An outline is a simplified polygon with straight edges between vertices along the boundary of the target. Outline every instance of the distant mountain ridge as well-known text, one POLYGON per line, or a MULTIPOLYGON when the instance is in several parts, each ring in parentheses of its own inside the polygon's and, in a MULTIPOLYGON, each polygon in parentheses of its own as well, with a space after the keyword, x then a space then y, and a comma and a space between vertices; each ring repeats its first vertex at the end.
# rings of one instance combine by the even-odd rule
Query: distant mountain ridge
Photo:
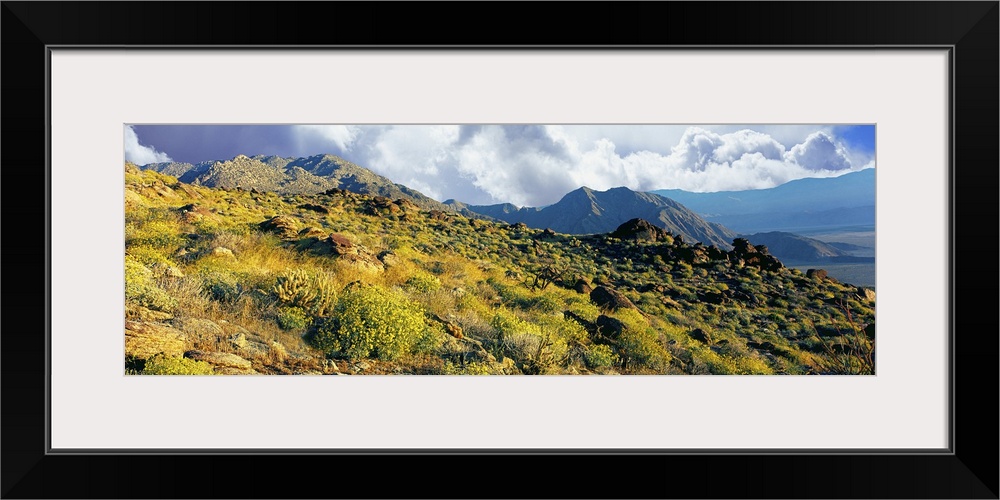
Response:
POLYGON ((703 193, 690 192, 677 189, 657 190, 652 192, 675 200, 712 222, 716 222, 743 233, 821 226, 874 225, 875 219, 876 171, 872 168, 831 178, 811 178, 794 180, 773 188, 756 190, 703 193))
POLYGON ((558 202, 543 208, 527 207, 519 208, 508 203, 493 205, 460 205, 472 211, 513 224, 523 223, 530 227, 541 229, 547 228, 564 234, 595 234, 612 232, 623 223, 635 218, 644 219, 689 241, 696 241, 726 249, 732 248, 732 241, 738 234, 719 224, 708 222, 678 202, 656 194, 633 191, 624 187, 613 188, 606 191, 597 191, 583 186, 567 194, 558 202))
MULTIPOLYGON (((175 162, 146 164, 140 168, 177 177, 180 182, 209 187, 232 189, 238 188, 275 192, 283 194, 317 194, 332 189, 341 189, 361 194, 377 195, 394 199, 405 198, 426 209, 449 210, 454 209, 404 185, 394 183, 389 179, 337 156, 325 154, 298 158, 260 155, 252 156, 240 155, 228 160, 199 162, 195 164, 175 162)), ((474 213, 467 210, 455 209, 465 215, 479 217, 474 213)))
POLYGON ((852 255, 851 251, 865 249, 865 247, 840 243, 828 243, 808 237, 786 232, 775 231, 741 236, 756 244, 761 244, 766 246, 771 254, 778 258, 783 262, 874 262, 874 257, 859 257, 852 255), (841 245, 845 248, 837 248, 841 245))

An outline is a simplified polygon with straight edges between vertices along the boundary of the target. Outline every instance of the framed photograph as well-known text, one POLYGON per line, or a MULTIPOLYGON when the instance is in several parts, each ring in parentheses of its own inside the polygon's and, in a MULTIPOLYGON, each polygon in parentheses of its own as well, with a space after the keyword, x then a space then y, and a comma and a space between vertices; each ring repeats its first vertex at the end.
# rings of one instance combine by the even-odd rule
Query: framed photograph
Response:
POLYGON ((545 14, 467 5, 499 26, 445 23, 446 6, 357 4, 3 2, 5 163, 9 185, 8 228, 35 235, 44 224, 44 245, 7 244, 10 268, 45 269, 44 279, 16 278, 4 339, 4 497, 303 497, 322 483, 322 496, 476 496, 488 480, 491 496, 997 498, 997 326, 995 303, 997 200, 998 3, 581 4, 582 18, 625 23, 563 35, 559 43, 518 44, 498 26, 546 34, 561 23, 545 14), (539 472, 549 457, 597 474, 538 487, 508 471, 539 472), (333 481, 301 478, 318 463, 330 467, 333 481), (356 481, 375 467, 385 470, 385 484, 356 481), (693 19, 713 19, 712 29, 694 29, 693 19), (591 211, 576 215, 576 198, 586 199, 591 211))

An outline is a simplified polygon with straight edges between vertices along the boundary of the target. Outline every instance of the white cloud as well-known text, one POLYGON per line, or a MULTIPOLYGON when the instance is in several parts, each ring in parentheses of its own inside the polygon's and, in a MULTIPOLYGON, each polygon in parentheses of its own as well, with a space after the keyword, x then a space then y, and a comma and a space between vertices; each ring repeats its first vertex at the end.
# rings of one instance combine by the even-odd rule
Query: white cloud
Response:
POLYGON ((787 160, 791 161, 811 170, 839 171, 852 168, 851 161, 848 157, 848 153, 842 145, 836 144, 831 136, 823 132, 816 132, 808 136, 804 143, 795 146, 785 155, 787 160))
POLYGON ((872 166, 872 158, 847 150, 825 127, 769 126, 742 128, 727 126, 684 127, 671 125, 633 126, 592 125, 510 126, 401 125, 395 126, 300 126, 299 135, 312 142, 320 135, 349 159, 397 182, 414 188, 440 200, 451 198, 474 204, 508 202, 524 206, 539 206, 554 203, 568 192, 584 185, 599 191, 622 185, 636 190, 679 189, 703 192, 770 188, 803 177, 829 177, 872 166), (802 138, 800 143, 783 142, 768 133, 770 129, 786 137, 802 138))
POLYGON ((138 137, 131 125, 126 125, 124 142, 125 150, 125 160, 138 165, 144 165, 152 163, 167 162, 172 161, 171 157, 164 153, 158 151, 152 147, 140 144, 138 137))
POLYGON ((299 125, 295 126, 299 143, 298 145, 299 149, 308 149, 308 144, 318 142, 324 142, 335 147, 341 152, 348 152, 360 132, 359 127, 347 125, 299 125))

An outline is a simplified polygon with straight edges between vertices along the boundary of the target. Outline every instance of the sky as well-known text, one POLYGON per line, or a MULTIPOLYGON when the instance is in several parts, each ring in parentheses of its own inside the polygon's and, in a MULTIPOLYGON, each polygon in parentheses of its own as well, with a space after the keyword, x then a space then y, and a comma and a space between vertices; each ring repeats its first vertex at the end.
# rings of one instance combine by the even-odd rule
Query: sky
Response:
POLYGON ((228 160, 240 154, 295 157, 334 154, 441 201, 454 199, 471 204, 512 203, 519 206, 544 206, 557 202, 564 194, 583 186, 601 191, 622 185, 634 190, 679 189, 696 192, 733 191, 769 188, 797 179, 811 177, 833 177, 875 166, 875 125, 383 125, 134 125, 125 125, 125 159, 140 165, 170 161, 193 163, 210 160, 228 160))

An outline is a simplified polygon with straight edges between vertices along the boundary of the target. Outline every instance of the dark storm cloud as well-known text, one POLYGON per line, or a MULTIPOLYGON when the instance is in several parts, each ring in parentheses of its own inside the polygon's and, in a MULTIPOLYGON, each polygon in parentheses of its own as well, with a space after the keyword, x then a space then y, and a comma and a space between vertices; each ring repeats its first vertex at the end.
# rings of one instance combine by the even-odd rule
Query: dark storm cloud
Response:
POLYGON ((293 127, 278 125, 134 125, 133 128, 144 144, 156 145, 159 150, 169 155, 174 161, 192 163, 209 160, 228 159, 240 154, 251 156, 256 154, 286 156, 295 154, 298 147, 298 137, 293 127))

